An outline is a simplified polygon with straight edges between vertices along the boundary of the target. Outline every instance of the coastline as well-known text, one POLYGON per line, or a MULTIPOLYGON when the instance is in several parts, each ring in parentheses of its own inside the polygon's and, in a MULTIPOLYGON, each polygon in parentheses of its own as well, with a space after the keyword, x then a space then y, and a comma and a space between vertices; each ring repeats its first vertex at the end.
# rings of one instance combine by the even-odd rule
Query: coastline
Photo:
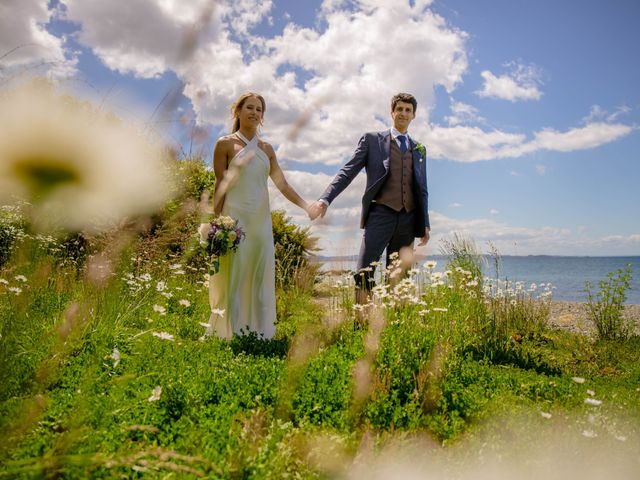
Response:
MULTIPOLYGON (((595 327, 589 319, 588 315, 587 304, 582 302, 558 301, 554 299, 551 303, 551 309, 549 317, 549 323, 552 327, 566 330, 577 333, 588 334, 595 334, 595 327)), ((628 304, 624 306, 624 318, 629 319, 634 321, 636 325, 636 332, 640 334, 640 305, 636 304, 628 304)))

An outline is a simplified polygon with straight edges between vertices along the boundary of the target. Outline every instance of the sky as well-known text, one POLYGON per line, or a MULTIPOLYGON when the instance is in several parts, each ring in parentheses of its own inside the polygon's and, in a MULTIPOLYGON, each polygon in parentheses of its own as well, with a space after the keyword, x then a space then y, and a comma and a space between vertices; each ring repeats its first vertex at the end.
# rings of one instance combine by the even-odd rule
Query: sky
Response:
MULTIPOLYGON (((201 155, 210 163, 215 140, 230 130, 229 106, 244 91, 261 92, 268 106, 261 137, 273 145, 288 180, 307 201, 316 200, 353 152, 362 133, 390 128, 390 99, 396 92, 411 92, 419 104, 408 134, 426 146, 432 240, 417 252, 426 255, 439 253, 442 241, 459 232, 473 239, 481 252, 493 245, 504 255, 640 255, 640 61, 636 52, 640 41, 640 3, 635 0, 535 0, 229 0, 217 2, 209 0, 0 0, 0 88, 7 88, 36 75, 48 76, 62 87, 153 129, 184 156, 201 155)), ((312 223, 272 187, 271 208, 283 208, 299 226, 310 227, 324 255, 357 255, 362 232, 359 228, 360 200, 365 186, 364 172, 331 205, 324 220, 312 223)))

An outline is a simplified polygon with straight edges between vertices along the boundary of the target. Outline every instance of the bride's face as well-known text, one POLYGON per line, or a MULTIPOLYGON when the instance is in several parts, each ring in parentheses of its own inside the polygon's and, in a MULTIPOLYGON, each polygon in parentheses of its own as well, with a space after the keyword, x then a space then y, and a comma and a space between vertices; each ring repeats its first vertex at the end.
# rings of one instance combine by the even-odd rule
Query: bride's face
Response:
POLYGON ((257 128, 262 123, 263 113, 263 109, 261 101, 255 97, 248 97, 242 106, 238 114, 241 126, 257 128))

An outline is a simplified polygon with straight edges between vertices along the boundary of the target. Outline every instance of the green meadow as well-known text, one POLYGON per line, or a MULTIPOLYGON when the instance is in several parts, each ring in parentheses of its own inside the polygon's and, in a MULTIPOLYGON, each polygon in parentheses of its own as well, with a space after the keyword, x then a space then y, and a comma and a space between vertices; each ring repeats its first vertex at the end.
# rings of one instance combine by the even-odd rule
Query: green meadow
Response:
POLYGON ((632 478, 640 467, 640 339, 617 323, 615 301, 608 307, 611 335, 584 336, 548 326, 550 293, 529 286, 482 278, 473 242, 456 236, 443 246, 448 259, 446 273, 435 273, 432 264, 417 265, 403 278, 388 270, 369 308, 354 306, 352 277, 325 276, 307 259, 315 244, 307 231, 291 224, 282 212, 274 212, 274 237, 277 245, 277 338, 266 341, 252 333, 226 341, 204 336, 209 315, 206 257, 198 250, 195 235, 201 216, 203 194, 211 193, 215 180, 200 160, 176 162, 174 175, 182 181, 182 192, 151 219, 131 221, 108 233, 44 236, 33 232, 19 207, 2 207, 0 226, 0 478, 228 478, 232 479, 295 478, 596 478, 603 471, 615 478, 632 478))

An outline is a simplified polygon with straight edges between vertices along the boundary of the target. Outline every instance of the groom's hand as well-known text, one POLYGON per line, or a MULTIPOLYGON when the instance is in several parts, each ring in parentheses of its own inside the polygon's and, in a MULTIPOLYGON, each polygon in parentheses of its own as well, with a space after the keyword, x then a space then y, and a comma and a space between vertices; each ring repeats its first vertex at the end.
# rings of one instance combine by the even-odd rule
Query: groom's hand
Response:
POLYGON ((426 226, 424 236, 423 236, 418 244, 418 246, 423 246, 427 244, 430 238, 430 229, 427 227, 426 226))

